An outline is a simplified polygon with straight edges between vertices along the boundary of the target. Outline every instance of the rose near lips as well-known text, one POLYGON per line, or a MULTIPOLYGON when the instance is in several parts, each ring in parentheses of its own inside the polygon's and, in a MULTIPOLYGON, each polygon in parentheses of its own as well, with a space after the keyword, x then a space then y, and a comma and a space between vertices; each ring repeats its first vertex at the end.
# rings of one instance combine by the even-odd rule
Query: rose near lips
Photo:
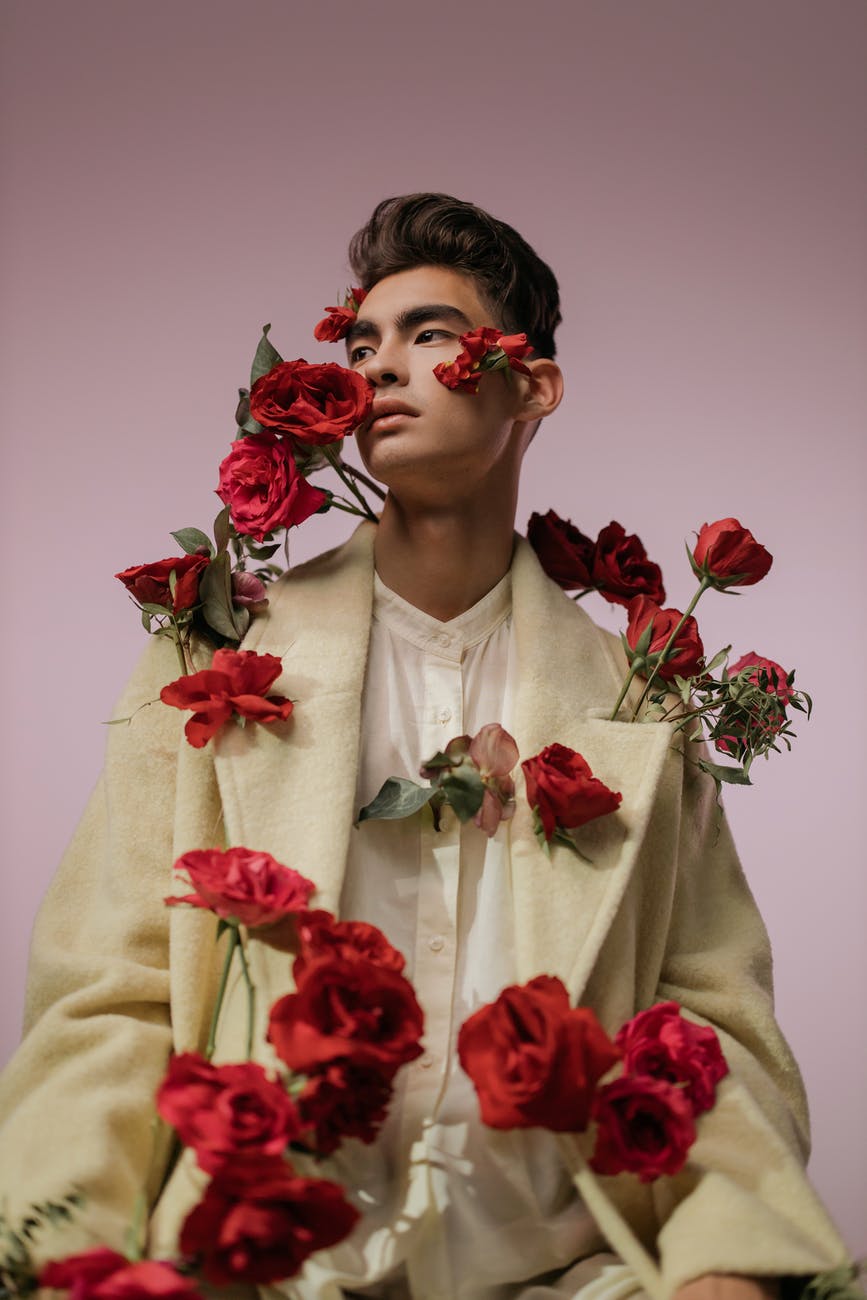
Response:
MULTIPOLYGON (((12 1234, 17 1254, 0 1258, 0 1279, 24 1295, 38 1284, 69 1292, 74 1300, 194 1300, 200 1278, 212 1285, 268 1285, 296 1276, 308 1257, 350 1235, 361 1213, 349 1189, 297 1167, 312 1156, 327 1175, 327 1159, 348 1139, 373 1143, 386 1117, 399 1071, 423 1052, 424 1016, 398 951, 378 928, 315 908, 313 881, 260 849, 204 845, 177 858, 177 884, 164 903, 209 914, 223 952, 222 974, 204 1049, 171 1057, 154 1102, 169 1135, 167 1181, 181 1162, 196 1169, 201 1195, 181 1226, 177 1261, 147 1259, 147 1199, 143 1188, 122 1255, 102 1245, 51 1263, 37 1276, 29 1262, 29 1236, 12 1234), (249 959, 254 945, 266 945, 285 965, 286 990, 267 1010, 268 1065, 256 1060, 256 991, 249 959), (214 1063, 229 979, 238 980, 247 1008, 246 1060, 214 1063)), ((342 456, 344 443, 374 414, 373 388, 361 374, 331 362, 284 361, 264 328, 235 414, 236 436, 219 465, 213 537, 192 526, 172 533, 181 554, 118 572, 146 630, 173 642, 181 675, 162 689, 159 703, 189 714, 182 731, 190 746, 202 750, 228 726, 268 727, 279 744, 293 744, 293 717, 306 703, 275 688, 284 671, 279 657, 240 648, 251 621, 267 611, 269 587, 288 567, 288 535, 314 514, 336 509, 376 522, 381 489, 342 456), (310 481, 324 471, 333 475, 330 488, 310 481)), ((711 1108, 728 1071, 714 1030, 686 1019, 674 1001, 648 1007, 610 1038, 590 1007, 572 1007, 562 981, 542 972, 469 1016, 457 1037, 458 1060, 476 1087, 483 1123, 498 1128, 544 1126, 556 1133, 569 1172, 601 1230, 625 1241, 644 1288, 655 1300, 663 1295, 657 1269, 608 1199, 596 1175, 637 1177, 642 1183, 675 1175, 685 1166, 702 1114, 711 1108)), ((694 610, 704 592, 756 585, 771 569, 770 553, 733 517, 702 525, 688 558, 699 587, 682 610, 667 606, 662 574, 639 538, 612 519, 594 539, 551 510, 531 516, 527 534, 543 568, 577 602, 593 592, 624 611, 624 683, 610 714, 612 722, 668 724, 689 760, 691 743, 706 737, 728 763, 696 762, 715 781, 748 784, 751 761, 791 742, 789 709, 809 713, 810 701, 779 663, 753 652, 728 665, 729 647, 707 661, 694 610)), ((551 736, 540 752, 521 758, 516 740, 496 721, 417 760, 419 781, 391 776, 356 820, 428 817, 436 830, 450 816, 487 838, 510 836, 516 809, 523 802, 550 870, 594 870, 581 848, 583 826, 620 815, 625 795, 594 772, 584 756, 551 736)), ((433 371, 458 402, 470 400, 482 384, 515 382, 532 350, 525 336, 486 326, 461 335, 457 356, 433 371)), ((366 292, 353 286, 313 330, 321 342, 344 340, 357 320, 366 292)), ((29 1234, 81 1211, 76 1190, 32 1209, 29 1234)))

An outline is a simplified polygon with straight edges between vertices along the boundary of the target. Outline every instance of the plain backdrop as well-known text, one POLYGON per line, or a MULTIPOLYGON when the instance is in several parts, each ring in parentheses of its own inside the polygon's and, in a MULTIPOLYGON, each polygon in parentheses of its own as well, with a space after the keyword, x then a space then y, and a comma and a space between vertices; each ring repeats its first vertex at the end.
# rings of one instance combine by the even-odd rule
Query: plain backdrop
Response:
MULTIPOLYGON (((813 1176, 855 1251, 867 1252, 864 795, 864 532, 867 9, 861 0, 550 0, 428 4, 205 0, 3 0, 2 22, 3 694, 2 1060, 18 1038, 27 946, 33 913, 100 769, 104 726, 145 636, 114 571, 175 552, 169 530, 214 519, 216 468, 232 438, 234 402, 264 321, 284 355, 337 360, 311 328, 349 280, 345 244, 382 196, 425 188, 467 197, 518 227, 559 275, 565 319, 558 338, 568 396, 535 441, 526 465, 518 522, 551 506, 593 534, 613 518, 639 534, 666 574, 670 603, 682 604, 693 589, 683 544, 705 520, 737 515, 776 556, 769 578, 737 599, 708 595, 699 610, 706 646, 758 651, 785 664, 816 700, 792 752, 758 766, 754 786, 726 799, 745 865, 774 940, 779 1017, 804 1068, 814 1118, 813 1176)), ((347 535, 351 522, 342 515, 313 520, 292 542, 299 559, 347 535)), ((593 596, 587 606, 607 627, 622 627, 620 614, 593 596)))

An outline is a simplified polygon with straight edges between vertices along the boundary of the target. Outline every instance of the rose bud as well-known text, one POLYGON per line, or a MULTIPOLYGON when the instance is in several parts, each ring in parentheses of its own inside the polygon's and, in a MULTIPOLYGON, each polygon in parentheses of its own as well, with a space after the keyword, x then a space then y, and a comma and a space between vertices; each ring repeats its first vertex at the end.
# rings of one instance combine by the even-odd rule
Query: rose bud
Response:
POLYGON ((234 605, 248 608, 251 614, 258 614, 264 612, 268 605, 267 590, 265 583, 254 574, 243 572, 233 572, 231 576, 232 588, 232 601, 234 605))
POLYGON ((729 517, 701 527, 691 560, 693 570, 699 578, 708 578, 714 587, 721 589, 731 586, 752 585, 761 580, 770 569, 773 557, 736 518, 729 517))
MULTIPOLYGON (((653 668, 682 616, 681 612, 675 609, 662 609, 646 596, 634 597, 628 606, 629 620, 625 638, 630 654, 630 662, 634 662, 637 657, 644 661, 637 668, 645 677, 644 667, 653 668)), ((663 681, 669 681, 676 675, 687 678, 695 675, 703 662, 704 650, 695 619, 690 616, 686 620, 670 650, 666 662, 657 665, 657 674, 663 681)))

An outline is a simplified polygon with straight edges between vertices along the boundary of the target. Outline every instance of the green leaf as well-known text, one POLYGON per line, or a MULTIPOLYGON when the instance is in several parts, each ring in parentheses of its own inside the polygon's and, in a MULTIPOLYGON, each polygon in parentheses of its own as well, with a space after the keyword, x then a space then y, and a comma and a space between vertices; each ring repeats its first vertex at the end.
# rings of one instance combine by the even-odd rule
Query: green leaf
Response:
POLYGON ((863 1260, 860 1264, 844 1265, 832 1270, 814 1276, 808 1283, 801 1294, 801 1300, 863 1300, 864 1293, 858 1284, 858 1275, 864 1265, 863 1260))
POLYGON ((462 823, 470 820, 481 808, 484 796, 484 785, 478 770, 472 764, 463 764, 441 779, 440 787, 444 794, 447 803, 451 806, 462 823))
POLYGON ((150 633, 151 629, 151 616, 144 610, 141 611, 141 618, 142 624, 146 632, 150 633))
POLYGON ((280 363, 283 359, 270 342, 268 335, 271 327, 270 323, 262 326, 262 336, 257 347, 252 366, 250 384, 251 389, 257 379, 271 370, 276 365, 280 363))
POLYGON ((217 516, 214 522, 214 537, 218 554, 226 551, 228 547, 230 536, 230 512, 227 505, 217 516))
POLYGON ((435 793, 434 787, 423 787, 408 779, 392 777, 387 779, 373 800, 360 810, 356 822, 356 826, 365 820, 378 819, 400 819, 411 815, 427 804, 435 793))
POLYGON ((726 765, 719 765, 700 758, 698 765, 701 769, 710 775, 715 781, 735 785, 751 785, 747 770, 743 768, 726 765))
POLYGON ((732 647, 729 645, 718 652, 706 666, 705 670, 708 674, 712 673, 725 662, 732 647))
POLYGON ((210 555, 214 555, 214 547, 207 535, 197 528, 189 527, 174 531, 170 534, 178 543, 187 555, 191 555, 196 553, 201 547, 205 547, 210 555))
POLYGON ((248 542, 245 549, 252 558, 260 560, 265 560, 269 559, 280 549, 280 542, 265 546, 258 546, 248 542))
POLYGON ((231 595, 231 574, 230 559, 227 551, 221 551, 203 571, 199 587, 199 595, 202 602, 202 615, 209 626, 221 635, 232 641, 239 641, 242 635, 240 621, 236 621, 231 595))
POLYGON ((552 842, 559 844, 567 848, 577 855, 584 862, 592 865, 592 861, 580 850, 574 837, 574 833, 557 825, 552 838, 552 842))
POLYGON ((265 427, 252 416, 249 416, 242 425, 238 426, 239 430, 239 435, 253 435, 262 433, 265 427))
POLYGON ((170 608, 160 605, 147 602, 142 602, 140 608, 145 612, 151 615, 158 616, 171 616, 172 612, 170 608))

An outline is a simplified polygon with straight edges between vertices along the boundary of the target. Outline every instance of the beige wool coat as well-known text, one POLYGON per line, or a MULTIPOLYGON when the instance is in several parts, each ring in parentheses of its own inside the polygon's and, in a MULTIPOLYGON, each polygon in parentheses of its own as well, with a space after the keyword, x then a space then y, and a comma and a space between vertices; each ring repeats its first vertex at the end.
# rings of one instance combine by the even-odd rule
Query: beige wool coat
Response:
MULTIPOLYGON (((220 961, 210 914, 163 906, 176 856, 191 849, 234 843, 267 851, 317 882, 316 905, 337 910, 353 819, 361 702, 372 602, 374 525, 362 525, 347 544, 294 570, 272 590, 269 612, 253 623, 244 647, 281 656, 284 673, 273 689, 297 701, 292 719, 276 726, 229 726, 202 751, 192 750, 180 733, 186 716, 156 701, 161 686, 178 675, 171 645, 153 638, 114 716, 134 715, 129 725, 110 727, 106 769, 38 917, 33 939, 25 1040, 0 1082, 0 1201, 12 1223, 27 1206, 81 1187, 88 1204, 61 1236, 41 1238, 40 1258, 103 1241, 119 1247, 149 1164, 153 1197, 160 1183, 159 1154, 153 1162, 152 1099, 171 1050, 203 1049, 220 961)), ((563 978, 574 1001, 591 1005, 610 1032, 654 1000, 677 999, 689 1015, 716 1027, 730 1068, 682 1174, 645 1187, 628 1175, 601 1180, 642 1240, 658 1253, 668 1286, 711 1271, 774 1275, 815 1273, 847 1262, 847 1251, 802 1172, 807 1142, 805 1104, 798 1070, 773 1018, 769 943, 724 823, 719 826, 712 781, 684 760, 667 725, 607 721, 625 672, 621 648, 545 576, 527 542, 518 539, 513 566, 513 613, 519 668, 514 730, 522 758, 557 740, 583 753, 597 777, 623 794, 620 809, 579 832, 587 862, 557 846, 548 859, 536 842, 519 775, 517 812, 508 828, 520 981, 543 972, 563 978)), ((287 956, 251 942, 262 1026, 270 1003, 292 986, 287 956)), ((242 1058, 237 1000, 231 1000, 217 1059, 242 1058)), ((159 1216, 161 1236, 174 1228, 171 1190, 159 1216)), ((611 1245, 628 1261, 629 1245, 611 1236, 611 1245)))

